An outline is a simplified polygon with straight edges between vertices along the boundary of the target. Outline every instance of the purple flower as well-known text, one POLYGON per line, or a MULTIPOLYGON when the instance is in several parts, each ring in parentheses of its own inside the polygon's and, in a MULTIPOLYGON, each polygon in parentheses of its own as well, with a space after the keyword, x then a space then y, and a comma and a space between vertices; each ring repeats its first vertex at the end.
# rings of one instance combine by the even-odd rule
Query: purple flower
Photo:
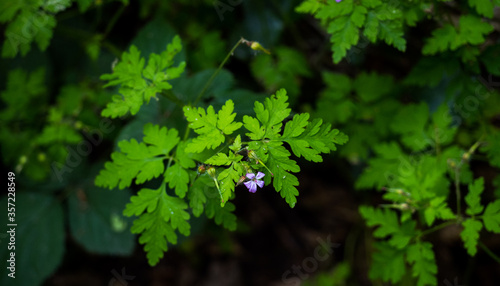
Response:
POLYGON ((339 3, 343 0, 336 0, 337 3, 339 3))
POLYGON ((266 175, 265 174, 261 172, 258 172, 256 176, 254 173, 248 173, 247 172, 246 177, 251 180, 244 182, 245 186, 250 190, 248 191, 254 193, 257 191, 257 187, 258 185, 261 189, 264 185, 264 181, 260 180, 262 178, 266 175))

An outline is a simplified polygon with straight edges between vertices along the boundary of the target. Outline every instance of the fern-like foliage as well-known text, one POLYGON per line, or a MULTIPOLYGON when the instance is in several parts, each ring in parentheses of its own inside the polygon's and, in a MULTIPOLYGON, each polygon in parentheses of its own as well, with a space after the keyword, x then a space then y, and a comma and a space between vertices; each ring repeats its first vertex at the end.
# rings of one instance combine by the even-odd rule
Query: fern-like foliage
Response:
POLYGON ((124 211, 124 215, 129 216, 140 216, 135 220, 131 229, 132 233, 141 234, 139 241, 142 244, 146 244, 144 248, 147 253, 147 257, 150 264, 154 265, 158 263, 159 259, 163 257, 163 253, 168 250, 167 241, 173 244, 177 244, 177 236, 174 230, 178 230, 181 233, 186 236, 190 234, 190 225, 188 222, 190 215, 186 212, 187 206, 186 202, 180 198, 167 195, 165 189, 165 185, 162 185, 159 189, 155 190, 149 189, 142 189, 137 195, 132 197, 130 202, 124 211))
MULTIPOLYGON (((256 117, 244 116, 243 123, 235 121, 234 102, 228 99, 217 113, 213 106, 198 108, 189 105, 182 107, 189 126, 198 136, 185 140, 180 140, 177 129, 162 127, 149 123, 144 126, 144 136, 141 143, 134 139, 118 142, 119 151, 111 153, 111 162, 107 162, 95 180, 96 185, 112 189, 116 187, 121 189, 131 186, 133 182, 138 185, 159 177, 163 178, 159 188, 155 189, 143 189, 133 197, 123 213, 128 216, 137 216, 131 232, 141 234, 139 241, 144 246, 150 265, 155 265, 167 250, 167 243, 177 244, 177 231, 184 235, 189 235, 188 208, 192 210, 193 215, 199 216, 203 213, 220 225, 230 230, 236 229, 236 218, 233 212, 235 207, 229 200, 234 197, 236 186, 244 180, 248 173, 266 172, 265 184, 269 185, 272 180, 274 187, 292 208, 296 203, 298 180, 292 173, 300 170, 297 162, 290 158, 291 154, 284 146, 284 142, 288 144, 295 155, 314 162, 322 162, 321 154, 325 154, 336 149, 336 144, 344 144, 347 140, 347 136, 318 119, 309 120, 309 113, 297 114, 284 125, 291 112, 288 106, 286 91, 282 89, 262 103, 256 101, 254 109, 256 117), (242 141, 242 136, 237 132, 244 126, 247 130, 248 141, 242 141), (195 161, 203 165, 197 170, 192 170, 196 165, 195 161), (210 166, 211 171, 205 174, 206 166, 210 166), (235 138, 228 137, 236 133, 235 138), (175 196, 169 194, 171 189, 175 196)), ((140 59, 134 56, 134 60, 124 62, 120 70, 129 70, 132 77, 122 73, 114 78, 113 84, 131 84, 135 79, 141 84, 143 79, 138 76, 143 73, 140 59)), ((139 107, 143 102, 135 102, 139 107)))
POLYGON ((165 127, 161 128, 157 125, 147 124, 144 128, 144 137, 143 142, 138 142, 134 139, 127 141, 121 141, 118 145, 120 152, 115 152, 111 154, 112 162, 107 162, 104 169, 95 180, 96 185, 112 189, 118 186, 121 189, 130 186, 135 177, 135 184, 140 184, 157 177, 164 172, 164 167, 163 160, 168 159, 170 155, 170 151, 176 146, 179 141, 178 132, 174 129, 169 130, 165 127))
POLYGON ((166 50, 160 54, 150 54, 147 66, 145 63, 145 59, 141 57, 140 52, 135 46, 131 46, 128 52, 124 52, 120 62, 113 69, 113 73, 101 75, 101 79, 109 81, 104 87, 120 85, 119 95, 114 95, 111 101, 102 112, 102 116, 114 118, 125 115, 129 112, 133 115, 136 115, 143 103, 148 103, 151 98, 156 98, 158 93, 163 93, 172 88, 168 81, 176 78, 180 76, 184 70, 185 66, 185 62, 180 63, 178 67, 173 67, 175 55, 181 51, 182 47, 179 36, 175 36, 170 44, 168 44, 166 50))
POLYGON ((404 261, 411 269, 412 276, 416 278, 416 285, 437 285, 436 275, 437 271, 434 254, 431 243, 422 241, 424 231, 415 227, 422 224, 430 228, 439 223, 443 226, 459 223, 463 227, 460 236, 469 255, 474 256, 477 252, 481 229, 496 233, 500 230, 500 200, 492 202, 485 207, 481 202, 481 195, 484 189, 484 178, 472 180, 470 171, 464 162, 477 147, 472 147, 467 151, 449 145, 456 132, 456 128, 450 128, 452 121, 447 107, 442 105, 431 114, 425 104, 415 105, 410 104, 401 109, 396 115, 391 128, 395 134, 400 134, 401 146, 395 142, 374 146, 375 157, 369 160, 370 165, 359 178, 357 186, 361 188, 372 187, 382 188, 386 191, 383 197, 391 203, 384 205, 387 209, 376 209, 372 207, 361 207, 360 212, 369 227, 377 227, 373 236, 386 241, 376 244, 377 251, 373 254, 373 263, 369 277, 395 283, 401 280, 407 271, 406 267, 394 265, 394 271, 390 272, 384 270, 379 262, 390 258, 400 262, 404 261), (449 177, 457 176, 459 171, 461 176, 454 184, 469 183, 469 190, 465 198, 467 208, 460 214, 454 213, 448 204, 449 177), (440 149, 439 157, 425 150, 430 147, 440 149), (410 155, 404 153, 403 146, 415 152, 410 155), (409 120, 413 121, 411 125, 407 124, 409 120), (419 217, 422 221, 417 224, 419 217))
POLYGON ((193 139, 186 148, 186 152, 199 153, 206 149, 213 149, 221 145, 225 140, 225 135, 230 135, 241 127, 243 123, 237 122, 233 122, 236 115, 234 112, 234 104, 232 100, 228 100, 218 113, 216 114, 213 107, 209 106, 206 111, 202 108, 194 108, 190 106, 185 106, 183 109, 185 115, 189 123, 189 127, 193 129, 199 136, 193 139))
POLYGON ((366 0, 358 1, 350 0, 346 0, 338 2, 332 0, 327 1, 305 0, 301 5, 296 8, 297 12, 313 14, 315 18, 319 19, 331 36, 330 40, 332 44, 333 60, 336 63, 340 62, 346 55, 348 50, 357 44, 362 36, 366 37, 370 42, 375 42, 380 39, 401 51, 405 51, 406 47, 406 41, 403 36, 405 18, 413 24, 417 19, 417 14, 412 10, 408 10, 398 2, 394 1, 366 0))
POLYGON ((456 27, 451 24, 446 24, 442 27, 433 31, 432 37, 428 39, 426 44, 423 48, 422 53, 425 55, 432 55, 449 50, 455 50, 460 47, 468 44, 473 45, 482 44, 485 40, 484 36, 492 32, 493 28, 491 24, 482 21, 481 18, 471 15, 464 15, 460 17, 458 26, 456 27))
MULTIPOLYGON (((309 114, 296 114, 292 120, 287 122, 284 127, 283 135, 280 134, 283 127, 283 121, 289 116, 291 111, 288 107, 286 92, 282 89, 263 103, 256 102, 254 109, 257 117, 244 116, 243 120, 245 128, 249 131, 246 135, 252 140, 247 146, 252 150, 269 165, 270 170, 274 174, 273 185, 276 189, 292 208, 296 202, 298 180, 293 173, 301 170, 294 160, 290 159, 290 152, 283 146, 284 142, 288 143, 296 156, 303 157, 307 160, 317 162, 322 161, 320 154, 336 150, 336 144, 344 144, 348 140, 347 136, 336 129, 331 129, 330 124, 325 124, 320 119, 309 121, 309 114)), ((265 177, 266 184, 271 181, 270 175, 265 177)))
POLYGON ((25 1, 7 0, 0 2, 0 23, 5 23, 9 22, 5 31, 5 39, 2 49, 2 57, 7 58, 14 58, 19 52, 23 57, 30 51, 32 42, 35 42, 41 51, 44 51, 48 46, 53 35, 53 30, 56 25, 55 13, 63 11, 71 5, 71 1, 67 0, 63 1, 25 1))

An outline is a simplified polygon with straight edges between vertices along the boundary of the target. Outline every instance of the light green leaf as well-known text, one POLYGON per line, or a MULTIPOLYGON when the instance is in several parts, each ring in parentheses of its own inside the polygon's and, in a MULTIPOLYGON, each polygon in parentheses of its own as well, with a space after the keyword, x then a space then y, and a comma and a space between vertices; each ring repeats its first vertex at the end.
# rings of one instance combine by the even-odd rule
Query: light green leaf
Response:
POLYGON ((493 202, 489 203, 484 212, 482 217, 484 224, 485 228, 489 231, 496 233, 500 233, 500 200, 496 200, 493 202))
MULTIPOLYGON (((101 79, 109 81, 104 87, 119 85, 121 86, 119 90, 120 95, 113 96, 113 100, 102 112, 102 116, 114 118, 125 115, 129 112, 133 115, 137 114, 143 104, 148 102, 159 93, 164 92, 172 88, 171 84, 168 81, 179 77, 184 70, 186 63, 182 62, 176 67, 172 67, 175 55, 180 52, 182 48, 179 37, 175 36, 164 52, 160 55, 152 53, 149 58, 147 65, 145 67, 145 59, 141 57, 140 52, 136 46, 132 45, 128 52, 124 52, 121 60, 113 69, 113 73, 101 75, 101 79)), ((171 100, 179 101, 176 97, 171 100)))
POLYGON ((375 251, 373 254, 373 261, 370 270, 369 275, 370 279, 376 279, 380 278, 384 281, 389 281, 393 283, 398 283, 405 274, 406 272, 405 263, 404 258, 405 250, 396 248, 390 245, 386 242, 375 242, 374 245, 375 251))
POLYGON ((218 178, 220 185, 220 189, 222 196, 222 200, 221 204, 222 208, 226 204, 233 194, 235 189, 236 184, 243 175, 245 175, 245 171, 240 164, 235 164, 233 163, 230 167, 225 169, 219 173, 218 178))
POLYGON ((227 100, 225 105, 223 105, 221 109, 218 113, 217 128, 223 132, 224 134, 229 135, 240 128, 243 124, 239 122, 234 122, 234 119, 237 113, 233 113, 234 109, 234 104, 232 100, 227 100))
POLYGON ((175 189, 175 194, 181 198, 184 198, 188 190, 189 176, 187 171, 179 164, 175 164, 167 168, 164 175, 164 180, 169 183, 169 189, 175 189))
MULTIPOLYGON (((163 160, 167 158, 168 154, 175 145, 179 142, 178 133, 175 129, 168 130, 166 127, 160 128, 147 123, 144 130, 145 136, 145 142, 138 143, 135 139, 120 141, 118 145, 121 151, 111 153, 112 162, 105 163, 105 167, 96 178, 95 183, 98 186, 106 187, 111 189, 117 186, 122 189, 131 185, 133 179, 136 178, 136 184, 140 184, 157 177, 164 172, 164 165, 163 160)), ((185 193, 184 188, 180 188, 179 193, 185 193)), ((186 181, 184 173, 181 180, 186 181)))
POLYGON ((156 190, 146 189, 141 190, 136 196, 131 197, 131 202, 127 204, 123 213, 127 216, 140 216, 134 222, 130 232, 134 233, 141 234, 139 240, 140 244, 145 244, 144 249, 147 253, 148 262, 152 266, 156 265, 163 256, 163 254, 167 249, 167 241, 173 244, 177 244, 177 236, 174 230, 176 229, 185 236, 188 236, 190 232, 190 226, 188 222, 190 215, 185 211, 187 204, 180 198, 168 196, 165 191, 165 185, 156 190))
POLYGON ((447 205, 445 201, 447 197, 441 196, 435 198, 431 200, 429 205, 424 211, 424 215, 428 226, 431 226, 436 218, 445 219, 452 219, 456 218, 452 211, 447 205))
POLYGON ((488 18, 492 18, 493 16, 494 9, 494 5, 492 1, 490 0, 468 0, 469 6, 474 7, 478 13, 488 18))
POLYGON ((207 217, 211 219, 214 218, 217 225, 223 225, 227 229, 232 231, 236 230, 237 223, 236 222, 236 216, 232 213, 235 209, 235 205, 228 201, 224 207, 220 207, 220 201, 217 196, 213 199, 208 199, 206 206, 206 210, 205 210, 207 217))
POLYGON ((412 276, 417 278, 417 286, 437 285, 437 280, 436 276, 437 272, 437 267, 434 253, 432 249, 432 244, 428 242, 418 242, 409 246, 407 252, 407 260, 412 266, 412 276))
POLYGON ((365 218, 367 226, 379 226, 373 233, 374 237, 383 238, 390 236, 389 244, 400 249, 405 248, 413 237, 416 235, 415 230, 416 225, 414 221, 405 221, 400 226, 399 220, 394 210, 386 209, 376 209, 372 207, 362 206, 359 208, 360 214, 365 218))
POLYGON ((470 256, 474 256, 477 252, 477 245, 479 238, 479 234, 483 226, 481 222, 477 220, 473 219, 468 219, 461 223, 464 228, 460 234, 461 237, 464 243, 465 248, 466 248, 468 253, 470 256))
POLYGON ((232 100, 227 100, 225 104, 217 114, 215 112, 213 106, 209 106, 206 110, 202 108, 195 108, 188 106, 183 107, 184 114, 189 122, 190 122, 189 127, 193 129, 199 136, 193 139, 187 146, 185 151, 188 152, 199 153, 206 149, 213 149, 219 146, 225 141, 225 135, 229 135, 241 127, 242 123, 234 121, 236 114, 232 113, 234 109, 234 105, 232 100))
POLYGON ((484 208, 485 207, 481 205, 481 198, 480 196, 484 189, 484 181, 483 177, 481 177, 477 179, 473 183, 468 185, 469 191, 468 193, 465 197, 465 203, 466 201, 468 207, 466 211, 467 214, 472 216, 480 214, 483 210, 484 208))
POLYGON ((188 192, 189 205, 192 210, 195 217, 199 217, 203 213, 205 204, 207 201, 207 194, 213 194, 219 196, 214 190, 215 186, 213 180, 208 176, 200 176, 193 184, 189 189, 188 192))

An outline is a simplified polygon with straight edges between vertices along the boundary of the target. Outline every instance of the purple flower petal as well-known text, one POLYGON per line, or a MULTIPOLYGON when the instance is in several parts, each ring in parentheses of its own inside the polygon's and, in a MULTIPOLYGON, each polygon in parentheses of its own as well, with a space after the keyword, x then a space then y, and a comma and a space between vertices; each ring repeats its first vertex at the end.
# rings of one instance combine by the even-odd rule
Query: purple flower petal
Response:
POLYGON ((249 181, 244 183, 245 185, 249 190, 249 192, 255 193, 257 190, 257 184, 253 181, 249 181))
POLYGON ((258 180, 260 181, 256 181, 256 184, 261 188, 265 187, 264 186, 264 181, 258 180))
POLYGON ((258 172, 256 176, 254 173, 247 173, 246 176, 249 180, 245 182, 244 181, 245 186, 249 189, 250 192, 255 193, 257 190, 257 186, 261 188, 265 187, 264 186, 264 181, 258 179, 264 178, 265 174, 261 172, 258 172))

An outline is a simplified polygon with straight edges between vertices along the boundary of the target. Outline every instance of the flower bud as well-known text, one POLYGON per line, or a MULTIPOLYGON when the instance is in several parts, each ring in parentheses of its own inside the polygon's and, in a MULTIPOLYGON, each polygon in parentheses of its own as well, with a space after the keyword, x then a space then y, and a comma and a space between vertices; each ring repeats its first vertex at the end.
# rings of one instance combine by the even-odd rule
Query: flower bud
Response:
POLYGON ((206 166, 202 164, 198 167, 197 172, 200 174, 204 174, 206 171, 206 166))
POLYGON ((214 179, 216 178, 216 171, 214 167, 212 166, 211 166, 207 169, 206 170, 207 174, 214 179))
POLYGON ((250 150, 248 152, 248 157, 251 159, 258 161, 260 159, 256 156, 258 155, 254 152, 256 151, 250 150))
POLYGON ((242 175, 236 185, 237 186, 244 182, 246 180, 246 176, 244 174, 243 177, 242 175))
POLYGON ((263 52, 267 54, 269 54, 271 53, 260 45, 260 43, 254 41, 250 43, 252 44, 250 45, 251 49, 256 50, 262 51, 263 52))

